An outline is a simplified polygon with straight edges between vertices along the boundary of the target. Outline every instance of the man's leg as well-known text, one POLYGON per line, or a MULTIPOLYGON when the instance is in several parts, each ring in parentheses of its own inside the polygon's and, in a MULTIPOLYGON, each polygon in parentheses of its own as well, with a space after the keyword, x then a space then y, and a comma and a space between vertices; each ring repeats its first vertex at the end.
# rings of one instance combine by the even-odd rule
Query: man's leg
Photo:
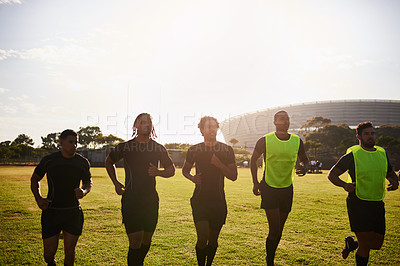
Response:
POLYGON ((79 238, 79 235, 74 235, 69 233, 65 231, 63 231, 64 245, 64 250, 65 256, 64 265, 73 265, 75 260, 76 248, 77 243, 79 238))
POLYGON ((143 264, 145 258, 149 250, 151 244, 152 238, 152 236, 154 232, 144 232, 143 235, 142 243, 140 248, 141 250, 141 263, 143 264))
POLYGON ((207 248, 207 266, 211 266, 212 263, 216 253, 218 246, 218 239, 221 229, 217 230, 214 230, 210 228, 209 231, 208 243, 207 248))
POLYGON ((369 253, 371 248, 371 237, 370 232, 355 232, 358 242, 358 248, 356 254, 356 264, 359 265, 367 265, 369 257, 369 253))
POLYGON ((197 241, 195 249, 196 249, 196 253, 198 264, 200 266, 204 266, 205 264, 207 253, 207 246, 209 234, 210 234, 209 229, 209 222, 207 221, 200 221, 196 223, 195 224, 197 236, 197 241))
POLYGON ((142 264, 141 258, 142 259, 141 251, 141 247, 144 235, 144 231, 139 231, 137 232, 129 233, 128 236, 129 242, 128 261, 128 265, 131 266, 138 266, 142 264))
POLYGON ((357 265, 367 265, 369 257, 369 253, 371 249, 375 250, 379 250, 381 248, 384 241, 384 236, 385 235, 374 232, 370 231, 372 232, 357 232, 355 233, 357 237, 359 246, 356 253, 356 257, 357 265))
POLYGON ((51 237, 43 239, 44 252, 44 256, 45 262, 49 265, 56 265, 55 256, 58 247, 58 243, 60 234, 58 234, 51 237))
POLYGON ((288 213, 281 212, 278 208, 274 209, 267 209, 265 210, 268 221, 269 228, 269 232, 268 236, 266 240, 267 262, 267 265, 274 265, 274 263, 275 253, 281 237, 285 222, 286 222, 288 215, 288 213))

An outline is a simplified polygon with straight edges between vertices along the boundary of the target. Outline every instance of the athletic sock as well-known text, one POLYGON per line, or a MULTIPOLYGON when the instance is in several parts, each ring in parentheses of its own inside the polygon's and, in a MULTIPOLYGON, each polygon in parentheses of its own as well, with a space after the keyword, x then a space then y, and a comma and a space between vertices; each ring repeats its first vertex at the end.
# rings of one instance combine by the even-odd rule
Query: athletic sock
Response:
POLYGON ((267 260, 267 264, 268 266, 272 265, 273 266, 274 264, 274 259, 276 250, 279 243, 279 239, 277 240, 273 240, 267 237, 266 242, 266 246, 267 260))
POLYGON ((149 250, 150 246, 150 244, 147 245, 143 244, 142 244, 140 249, 141 251, 141 264, 143 264, 145 258, 149 250))
POLYGON ((127 259, 128 263, 129 266, 140 266, 142 264, 141 259, 141 250, 140 248, 136 249, 129 248, 128 255, 127 259))
POLYGON ((197 244, 195 248, 196 249, 196 253, 198 264, 200 266, 204 266, 205 264, 207 253, 207 245, 205 248, 201 249, 197 247, 197 244))
POLYGON ((212 246, 208 245, 207 248, 207 261, 206 266, 211 266, 217 250, 218 246, 212 246))
POLYGON ((56 261, 54 258, 52 261, 47 263, 47 266, 53 266, 57 265, 56 261))
POLYGON ((367 266, 369 258, 370 257, 363 257, 359 256, 356 252, 356 265, 359 266, 367 266))

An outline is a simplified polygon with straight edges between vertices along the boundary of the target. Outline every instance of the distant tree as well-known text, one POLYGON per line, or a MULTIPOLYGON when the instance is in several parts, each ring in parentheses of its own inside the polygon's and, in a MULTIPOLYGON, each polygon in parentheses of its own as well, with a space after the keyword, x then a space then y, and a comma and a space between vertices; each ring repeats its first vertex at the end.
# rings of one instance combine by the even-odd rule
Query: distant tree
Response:
POLYGON ((102 134, 100 128, 97 126, 89 126, 85 127, 80 127, 79 131, 77 132, 79 137, 79 144, 80 144, 85 148, 92 148, 90 147, 96 148, 97 143, 98 144, 97 140, 102 138, 102 134))
POLYGON ((12 157, 13 153, 9 146, 7 147, 0 147, 0 159, 2 162, 6 162, 12 157))
POLYGON ((11 145, 16 145, 23 144, 30 145, 30 146, 34 145, 33 139, 28 136, 24 134, 19 134, 15 140, 13 141, 11 145))
POLYGON ((59 139, 60 133, 58 132, 54 133, 50 133, 45 137, 42 136, 41 138, 42 142, 42 148, 49 150, 56 150, 60 148, 59 139))
POLYGON ((311 131, 315 131, 322 128, 327 125, 330 124, 331 124, 331 119, 322 117, 323 116, 317 116, 310 119, 308 119, 301 127, 303 135, 304 134, 311 131))
POLYGON ((11 141, 2 141, 4 142, 0 142, 0 147, 9 147, 11 145, 11 141))
POLYGON ((247 145, 247 141, 245 141, 243 147, 243 149, 247 150, 248 146, 247 145))
POLYGON ((237 147, 233 147, 233 150, 236 156, 236 154, 242 154, 249 155, 252 153, 247 150, 242 148, 237 147))
POLYGON ((400 142, 392 136, 382 136, 376 139, 376 144, 379 146, 383 146, 381 147, 387 148, 397 146, 400 142))
POLYGON ((104 136, 101 134, 99 134, 96 138, 95 142, 99 145, 110 146, 116 145, 118 143, 124 141, 124 139, 118 137, 111 134, 107 135, 109 136, 104 136))
POLYGON ((13 145, 9 147, 8 148, 10 152, 9 154, 11 159, 21 159, 29 157, 31 157, 35 154, 33 154, 34 148, 28 145, 24 144, 19 144, 17 145, 13 145))
POLYGON ((322 144, 319 151, 324 151, 330 153, 338 154, 342 152, 344 143, 343 142, 346 138, 346 145, 353 146, 351 145, 357 144, 357 140, 355 136, 355 132, 349 126, 345 124, 337 125, 328 124, 323 127, 317 130, 309 132, 310 133, 305 134, 306 142, 310 141, 314 141, 322 144))
POLYGON ((190 144, 186 143, 167 143, 164 145, 166 149, 185 149, 191 146, 190 144))
POLYGON ((230 140, 228 141, 232 144, 233 148, 239 141, 237 139, 233 138, 230 140))
POLYGON ((382 136, 391 136, 396 139, 399 140, 400 140, 400 126, 392 126, 382 125, 375 129, 377 138, 381 137, 382 136))
POLYGON ((318 149, 323 145, 319 142, 310 140, 304 143, 304 147, 307 153, 309 153, 314 159, 318 157, 317 156, 318 149))
POLYGON ((166 149, 181 149, 181 143, 167 143, 164 145, 166 149))

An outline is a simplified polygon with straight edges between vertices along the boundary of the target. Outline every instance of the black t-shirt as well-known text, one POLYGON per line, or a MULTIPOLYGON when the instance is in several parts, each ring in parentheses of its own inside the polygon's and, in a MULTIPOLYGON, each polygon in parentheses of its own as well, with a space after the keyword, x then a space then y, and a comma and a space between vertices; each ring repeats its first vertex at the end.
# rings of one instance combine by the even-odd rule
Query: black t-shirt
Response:
POLYGON ((67 209, 79 207, 79 202, 76 198, 74 189, 79 187, 81 179, 83 184, 91 181, 90 165, 88 160, 81 155, 77 153, 71 158, 64 158, 61 153, 61 151, 59 151, 44 157, 37 166, 34 171, 42 179, 47 172, 48 190, 47 198, 53 201, 49 204, 49 209, 67 209))
POLYGON ((125 188, 126 190, 122 197, 127 197, 127 196, 141 200, 158 200, 158 195, 156 189, 156 182, 155 177, 148 176, 148 171, 151 162, 154 166, 159 167, 159 161, 162 167, 166 168, 172 165, 173 163, 164 146, 151 139, 151 140, 145 143, 136 142, 134 139, 118 144, 116 148, 110 152, 109 156, 112 161, 116 163, 121 159, 124 159, 125 176, 125 188))
MULTIPOLYGON (((355 173, 354 154, 351 152, 342 156, 339 160, 334 166, 334 168, 337 168, 343 172, 348 171, 348 172, 352 179, 352 182, 356 182, 355 173)), ((387 173, 389 173, 393 170, 386 153, 386 156, 388 165, 387 169, 387 173)))
POLYGON ((196 174, 201 173, 201 184, 196 184, 193 196, 194 199, 198 199, 206 201, 216 201, 225 200, 224 185, 224 176, 221 170, 215 166, 211 164, 211 158, 214 153, 224 165, 235 164, 235 156, 232 147, 231 147, 218 141, 215 146, 206 146, 203 142, 190 147, 187 153, 186 160, 189 164, 194 164, 196 169, 196 174))
MULTIPOLYGON (((263 157, 265 163, 266 157, 266 143, 265 136, 263 136, 256 142, 255 149, 259 154, 263 154, 263 157)), ((305 152, 304 147, 303 141, 300 138, 300 143, 298 153, 299 156, 302 152, 305 152)), ((265 170, 263 173, 263 177, 262 182, 265 182, 265 170)))

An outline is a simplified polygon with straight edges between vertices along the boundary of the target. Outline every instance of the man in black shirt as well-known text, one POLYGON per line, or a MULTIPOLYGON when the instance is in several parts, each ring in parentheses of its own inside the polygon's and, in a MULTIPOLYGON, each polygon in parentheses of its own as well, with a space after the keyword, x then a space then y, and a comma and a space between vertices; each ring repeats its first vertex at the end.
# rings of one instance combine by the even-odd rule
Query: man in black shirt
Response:
POLYGON ((204 266, 207 258, 207 265, 211 265, 215 255, 218 245, 218 237, 221 229, 226 220, 227 212, 224 189, 224 176, 233 181, 237 180, 237 169, 234 154, 232 147, 217 141, 216 136, 219 126, 218 122, 214 117, 206 116, 201 118, 200 122, 198 126, 204 138, 204 142, 195 145, 190 147, 187 153, 186 160, 182 169, 183 175, 195 184, 195 189, 191 201, 192 211, 197 234, 196 252, 198 265, 204 266), (190 172, 194 164, 197 173, 193 176, 190 172))
POLYGON ((43 211, 41 219, 42 229, 42 235, 44 247, 44 256, 45 260, 48 265, 56 265, 55 254, 57 250, 60 232, 63 231, 65 257, 64 265, 73 265, 75 258, 75 249, 78 239, 82 232, 83 224, 83 213, 78 200, 82 198, 91 191, 92 184, 90 170, 90 166, 88 160, 76 152, 78 138, 76 132, 68 129, 63 131, 60 136, 61 151, 52 154, 44 157, 35 169, 31 179, 31 190, 39 207, 43 211), (47 172, 48 194, 46 198, 42 198, 40 191, 40 181, 47 172), (79 188, 81 180, 83 185, 79 188))
POLYGON ((116 193, 123 196, 121 197, 123 221, 129 241, 128 261, 128 265, 142 265, 145 257, 151 245, 151 240, 157 224, 158 218, 159 198, 156 189, 156 183, 155 176, 168 177, 174 176, 175 170, 173 163, 164 146, 152 140, 156 137, 151 116, 146 113, 141 113, 135 120, 133 128, 134 130, 133 139, 119 144, 106 158, 106 169, 115 187, 116 193), (115 165, 120 159, 124 159, 125 177, 125 186, 117 180, 115 165), (161 170, 156 167, 160 164, 165 168, 161 170))
POLYGON ((385 177, 390 183, 388 190, 396 190, 399 184, 398 178, 394 172, 384 149, 375 145, 375 131, 371 122, 365 122, 359 124, 356 129, 359 144, 349 148, 347 154, 343 155, 335 165, 331 169, 328 175, 329 180, 335 185, 343 188, 348 194, 346 201, 351 230, 356 234, 358 240, 354 240, 351 236, 345 238, 345 247, 342 252, 342 256, 345 260, 350 252, 357 249, 356 256, 356 261, 357 265, 367 265, 368 263, 370 250, 379 250, 383 244, 385 231, 385 212, 383 199, 384 195, 385 177), (339 176, 348 170, 348 177, 347 182, 340 179, 339 176))

